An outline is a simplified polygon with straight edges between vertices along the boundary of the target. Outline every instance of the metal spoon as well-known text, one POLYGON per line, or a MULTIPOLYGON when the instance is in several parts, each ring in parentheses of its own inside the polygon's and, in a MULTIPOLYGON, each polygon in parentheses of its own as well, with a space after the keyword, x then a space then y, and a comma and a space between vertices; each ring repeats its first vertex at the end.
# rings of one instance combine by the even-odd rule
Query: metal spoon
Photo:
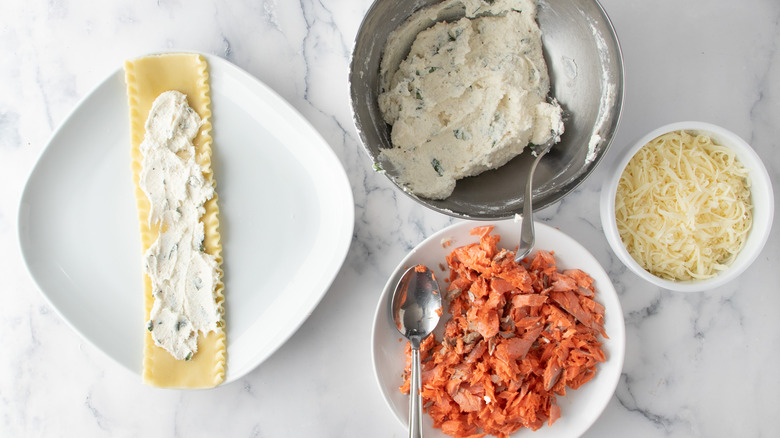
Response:
POLYGON ((421 419, 422 415, 422 403, 420 391, 420 344, 435 328, 442 314, 442 300, 438 285, 431 271, 422 264, 409 269, 405 272, 397 285, 392 298, 392 314, 396 327, 400 333, 410 341, 412 357, 411 368, 409 429, 409 438, 415 438, 422 437, 421 419))
POLYGON ((553 135, 548 141, 538 146, 536 150, 537 154, 536 158, 532 164, 528 175, 524 197, 520 242, 515 257, 515 262, 518 263, 524 258, 529 255, 533 248, 535 241, 535 234, 533 217, 532 198, 532 185, 534 172, 537 165, 541 159, 551 148, 556 141, 557 136, 553 135))

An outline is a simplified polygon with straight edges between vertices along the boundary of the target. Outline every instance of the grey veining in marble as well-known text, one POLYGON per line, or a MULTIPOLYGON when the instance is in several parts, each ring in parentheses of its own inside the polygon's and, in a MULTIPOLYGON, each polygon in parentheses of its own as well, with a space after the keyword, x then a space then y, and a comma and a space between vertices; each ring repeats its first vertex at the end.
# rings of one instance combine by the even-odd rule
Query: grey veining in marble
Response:
MULTIPOLYGON (((69 0, 0 3, 0 261, 0 346, 0 436, 83 436, 402 437, 407 433, 384 403, 374 379, 370 355, 370 332, 374 308, 384 283, 400 259, 421 240, 456 220, 423 209, 372 170, 353 128, 349 107, 347 73, 352 41, 370 0, 148 1, 81 2, 69 0), (18 202, 27 176, 51 135, 81 99, 128 58, 169 49, 196 50, 224 57, 252 74, 292 104, 326 138, 347 171, 356 205, 354 236, 346 261, 324 299, 289 341, 257 369, 237 382, 208 391, 157 390, 146 386, 72 331, 41 295, 22 263, 16 236, 18 202), (362 326, 353 340, 338 338, 334 333, 362 326)), ((578 239, 603 264, 618 290, 626 319, 627 347, 624 371, 611 403, 585 436, 592 437, 780 437, 780 334, 779 243, 777 225, 758 260, 740 279, 711 292, 685 295, 659 289, 631 274, 610 250, 599 225, 598 196, 607 169, 601 165, 576 192, 539 213, 537 218, 578 239)), ((699 120, 722 125, 746 139, 761 156, 773 180, 776 205, 780 187, 780 1, 747 0, 738 4, 724 0, 603 0, 603 5, 618 32, 625 61, 626 93, 622 122, 612 148, 619 149, 660 125, 679 120, 699 120)))

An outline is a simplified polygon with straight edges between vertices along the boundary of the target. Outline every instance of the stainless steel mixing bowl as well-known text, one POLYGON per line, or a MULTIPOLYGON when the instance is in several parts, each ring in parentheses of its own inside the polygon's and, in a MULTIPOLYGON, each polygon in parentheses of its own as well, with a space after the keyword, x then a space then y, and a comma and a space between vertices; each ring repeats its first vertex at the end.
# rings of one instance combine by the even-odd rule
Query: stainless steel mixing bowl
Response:
MULTIPOLYGON (((560 142, 538 164, 534 177, 533 203, 537 210, 553 204, 575 189, 595 168, 609 147, 618 125, 623 101, 623 72, 622 55, 614 29, 607 15, 596 0, 539 0, 537 17, 543 36, 543 44, 551 82, 551 94, 564 106, 565 130, 560 142)), ((391 127, 384 122, 378 104, 380 62, 388 35, 414 12, 440 0, 377 0, 369 9, 359 29, 352 54, 349 78, 353 118, 363 146, 376 167, 385 169, 385 173, 399 188, 404 189, 394 178, 393 166, 380 157, 380 149, 392 147, 390 136, 391 127)), ((456 217, 485 220, 509 218, 522 211, 526 175, 534 158, 527 150, 501 168, 459 180, 452 195, 444 200, 426 199, 404 191, 420 203, 436 211, 456 217)), ((457 7, 446 16, 437 17, 437 21, 458 19, 464 15, 457 7)))

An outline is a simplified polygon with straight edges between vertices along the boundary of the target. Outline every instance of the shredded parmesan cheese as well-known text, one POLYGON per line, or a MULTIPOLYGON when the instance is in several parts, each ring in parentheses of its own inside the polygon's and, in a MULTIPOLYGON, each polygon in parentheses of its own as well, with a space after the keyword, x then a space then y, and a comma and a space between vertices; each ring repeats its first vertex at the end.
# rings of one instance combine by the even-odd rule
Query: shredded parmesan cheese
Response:
POLYGON ((709 136, 685 131, 675 131, 656 138, 641 148, 628 163, 619 181, 615 201, 615 212, 618 231, 628 252, 644 269, 661 278, 684 281, 711 278, 728 267, 743 247, 752 223, 752 206, 748 173, 729 148, 716 144, 709 136))

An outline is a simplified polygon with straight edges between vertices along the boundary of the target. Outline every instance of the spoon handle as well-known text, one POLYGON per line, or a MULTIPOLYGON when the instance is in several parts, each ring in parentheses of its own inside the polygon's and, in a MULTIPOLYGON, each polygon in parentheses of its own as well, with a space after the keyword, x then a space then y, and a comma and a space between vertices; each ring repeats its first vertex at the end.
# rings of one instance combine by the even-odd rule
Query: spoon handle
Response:
POLYGON ((526 186, 526 191, 524 199, 523 215, 522 219, 520 240, 515 261, 518 263, 531 252, 535 242, 535 233, 533 216, 532 211, 532 184, 529 176, 529 180, 526 186))
POLYGON ((422 416, 422 403, 420 390, 421 388, 420 355, 419 348, 413 345, 411 352, 411 371, 410 394, 409 436, 411 438, 422 438, 422 428, 421 424, 422 416))
POLYGON ((533 187, 533 176, 538 163, 541 159, 550 149, 554 143, 554 139, 551 139, 540 147, 536 158, 533 162, 529 171, 526 184, 524 198, 520 240, 514 261, 518 263, 532 251, 535 241, 535 234, 532 203, 533 187))

